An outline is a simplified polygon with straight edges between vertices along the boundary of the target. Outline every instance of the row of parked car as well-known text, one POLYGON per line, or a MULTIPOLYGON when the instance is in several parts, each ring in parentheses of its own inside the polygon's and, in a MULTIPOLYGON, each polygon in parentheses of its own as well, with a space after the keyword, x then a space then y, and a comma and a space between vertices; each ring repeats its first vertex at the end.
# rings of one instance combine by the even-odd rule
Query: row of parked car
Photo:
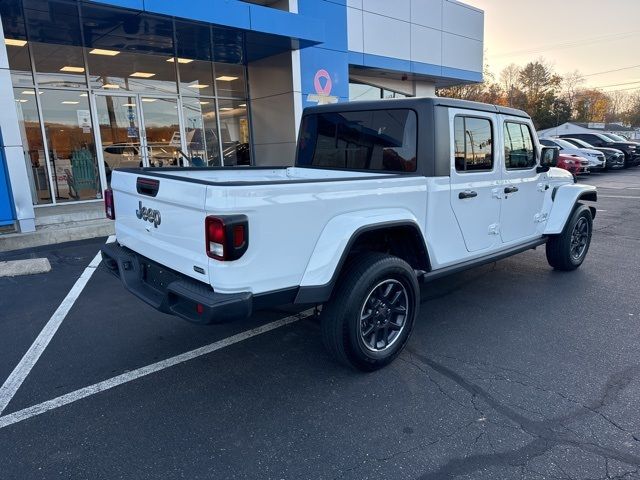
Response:
POLYGON ((590 173, 636 166, 640 164, 640 143, 631 141, 619 135, 607 133, 577 133, 573 134, 565 134, 557 136, 540 138, 540 143, 545 146, 558 148, 560 152, 558 167, 568 170, 575 176, 590 173))

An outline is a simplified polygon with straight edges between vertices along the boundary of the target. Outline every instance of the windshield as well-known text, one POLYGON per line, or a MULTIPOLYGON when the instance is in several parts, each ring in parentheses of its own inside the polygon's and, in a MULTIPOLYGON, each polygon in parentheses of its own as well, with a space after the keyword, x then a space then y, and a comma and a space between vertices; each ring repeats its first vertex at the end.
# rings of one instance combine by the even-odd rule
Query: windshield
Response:
POLYGON ((628 142, 628 140, 620 135, 607 133, 608 134, 603 134, 606 136, 618 142, 628 142))
POLYGON ((417 134, 417 116, 413 110, 406 109, 333 112, 311 114, 303 117, 299 140, 297 165, 318 167, 401 172, 416 172, 417 134))
POLYGON ((585 141, 580 139, 571 138, 566 140, 582 148, 594 148, 592 145, 585 141))
POLYGON ((553 139, 554 142, 563 149, 574 149, 577 147, 576 146, 569 142, 563 139, 557 138, 558 139, 553 139))
POLYGON ((604 142, 608 143, 612 143, 613 141, 612 139, 602 134, 593 134, 597 137, 604 142))

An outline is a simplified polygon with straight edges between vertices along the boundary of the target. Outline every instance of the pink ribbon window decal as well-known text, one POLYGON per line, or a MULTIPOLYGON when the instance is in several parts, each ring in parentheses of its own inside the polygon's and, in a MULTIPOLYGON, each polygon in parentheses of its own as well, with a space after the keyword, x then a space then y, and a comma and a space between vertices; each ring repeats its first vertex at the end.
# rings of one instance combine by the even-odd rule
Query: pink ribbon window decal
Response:
POLYGON ((314 87, 317 94, 320 95, 329 96, 331 92, 332 86, 332 81, 330 76, 328 72, 324 69, 317 70, 314 80, 314 87), (325 79, 324 87, 322 86, 321 79, 325 79))

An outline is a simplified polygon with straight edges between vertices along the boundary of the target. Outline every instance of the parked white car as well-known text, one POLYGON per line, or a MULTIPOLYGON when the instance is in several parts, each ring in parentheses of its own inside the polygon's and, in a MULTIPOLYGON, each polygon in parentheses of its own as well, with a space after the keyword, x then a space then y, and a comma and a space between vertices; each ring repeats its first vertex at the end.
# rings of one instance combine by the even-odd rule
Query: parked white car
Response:
POLYGON ((540 143, 545 146, 552 147, 557 147, 560 149, 560 153, 578 157, 582 157, 588 161, 588 167, 589 171, 603 171, 606 167, 605 154, 595 149, 581 148, 561 138, 544 138, 540 138, 540 143))
POLYGON ((575 183, 571 174, 555 167, 559 150, 540 146, 531 119, 525 112, 498 106, 441 98, 418 98, 327 105, 306 109, 303 114, 295 167, 213 168, 146 168, 115 171, 104 201, 108 217, 115 219, 116 242, 103 246, 104 265, 135 295, 161 311, 206 324, 249 317, 254 310, 282 304, 322 305, 321 327, 324 343, 334 359, 362 370, 374 370, 391 362, 405 346, 418 314, 421 283, 545 245, 548 264, 559 270, 574 270, 582 264, 589 250, 595 209, 582 202, 598 200, 595 187, 575 183))

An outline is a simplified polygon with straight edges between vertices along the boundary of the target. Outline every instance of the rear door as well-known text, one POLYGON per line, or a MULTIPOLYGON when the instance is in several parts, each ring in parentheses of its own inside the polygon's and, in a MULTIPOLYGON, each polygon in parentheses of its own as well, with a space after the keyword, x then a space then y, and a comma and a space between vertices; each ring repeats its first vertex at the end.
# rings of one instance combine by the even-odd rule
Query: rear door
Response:
POLYGON ((161 175, 148 175, 126 172, 114 171, 111 184, 114 194, 117 239, 123 245, 146 257, 174 270, 202 281, 208 281, 208 259, 205 248, 205 200, 207 192, 207 185, 191 181, 187 178, 181 179, 167 178, 161 175))
POLYGON ((487 112, 470 112, 466 110, 449 109, 450 130, 453 134, 451 141, 450 200, 453 211, 463 236, 466 247, 469 252, 478 252, 487 251, 500 246, 499 228, 500 204, 497 187, 501 176, 494 145, 497 126, 497 115, 487 112))
POLYGON ((546 173, 537 173, 538 159, 538 153, 531 123, 521 118, 500 115, 501 131, 504 148, 499 154, 503 156, 502 167, 503 184, 501 189, 502 201, 500 220, 501 239, 505 243, 529 240, 539 235, 538 230, 539 224, 545 220, 542 216, 542 211, 546 190, 548 186, 546 173))

